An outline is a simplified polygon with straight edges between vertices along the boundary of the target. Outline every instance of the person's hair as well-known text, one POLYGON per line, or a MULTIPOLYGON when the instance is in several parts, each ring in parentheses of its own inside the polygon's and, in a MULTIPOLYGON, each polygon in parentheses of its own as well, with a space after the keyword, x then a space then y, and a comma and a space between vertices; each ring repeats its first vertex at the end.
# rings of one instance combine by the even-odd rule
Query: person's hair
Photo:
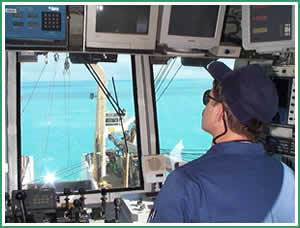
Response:
POLYGON ((257 139, 258 134, 261 130, 263 126, 261 122, 255 119, 251 119, 249 122, 248 126, 240 122, 237 118, 232 112, 230 108, 226 102, 225 97, 224 97, 222 92, 222 88, 220 84, 217 80, 214 80, 213 85, 212 93, 213 93, 215 99, 224 104, 224 112, 226 112, 227 116, 227 123, 229 128, 234 132, 241 135, 246 136, 249 140, 254 141, 257 139))

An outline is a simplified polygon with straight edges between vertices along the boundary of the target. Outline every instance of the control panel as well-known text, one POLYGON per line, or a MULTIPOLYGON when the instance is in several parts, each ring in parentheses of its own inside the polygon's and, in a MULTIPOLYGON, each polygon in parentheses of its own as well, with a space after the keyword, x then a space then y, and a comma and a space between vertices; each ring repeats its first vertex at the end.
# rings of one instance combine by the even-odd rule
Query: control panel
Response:
POLYGON ((21 191, 16 190, 12 192, 12 198, 14 201, 21 200, 23 199, 19 199, 19 194, 24 194, 24 205, 28 211, 37 210, 54 210, 55 212, 56 206, 56 193, 54 189, 44 189, 40 190, 34 189, 29 189, 31 190, 21 191))
POLYGON ((105 223, 116 223, 123 222, 124 218, 120 216, 121 206, 122 202, 121 198, 115 198, 112 202, 107 200, 107 193, 106 189, 103 189, 95 196, 100 198, 100 202, 87 204, 86 199, 87 199, 86 195, 87 193, 85 189, 80 187, 78 191, 73 191, 69 188, 64 188, 63 193, 57 194, 55 188, 35 188, 37 189, 15 190, 10 194, 6 192, 5 195, 5 222, 8 223, 105 223))
POLYGON ((55 44, 55 46, 63 47, 67 46, 67 13, 66 6, 54 5, 6 5, 5 8, 5 31, 6 47, 22 47, 27 46, 31 47, 36 46, 41 47, 45 46, 46 47, 55 44))

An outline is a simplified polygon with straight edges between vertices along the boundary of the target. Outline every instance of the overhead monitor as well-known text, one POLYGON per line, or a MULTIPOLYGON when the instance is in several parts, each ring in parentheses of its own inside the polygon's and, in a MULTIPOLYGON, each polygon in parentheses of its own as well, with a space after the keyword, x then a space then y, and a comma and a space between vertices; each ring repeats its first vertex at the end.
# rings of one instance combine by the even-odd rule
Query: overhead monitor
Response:
POLYGON ((294 6, 290 5, 252 5, 250 6, 242 6, 242 32, 243 48, 246 50, 255 50, 261 53, 268 53, 276 51, 280 51, 287 48, 295 48, 295 10, 294 6))
POLYGON ((207 5, 176 5, 172 6, 162 6, 161 13, 161 21, 158 38, 159 44, 163 45, 167 45, 168 48, 178 50, 191 50, 195 49, 208 50, 219 45, 222 31, 225 12, 225 6, 207 5))
POLYGON ((142 5, 93 5, 94 6, 88 5, 86 12, 86 46, 89 48, 123 49, 130 49, 153 50, 155 49, 158 14, 158 6, 142 5))

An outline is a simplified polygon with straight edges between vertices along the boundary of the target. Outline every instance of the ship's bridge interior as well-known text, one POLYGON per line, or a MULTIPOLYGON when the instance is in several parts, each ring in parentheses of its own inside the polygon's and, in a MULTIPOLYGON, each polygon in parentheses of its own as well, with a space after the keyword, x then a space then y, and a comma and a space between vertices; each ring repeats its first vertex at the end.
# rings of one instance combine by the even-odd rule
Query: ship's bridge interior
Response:
POLYGON ((298 8, 296 4, 254 5, 227 4, 165 5, 79 5, 17 5, 5 3, 2 8, 5 13, 4 22, 2 62, 5 69, 2 73, 2 164, 4 184, 2 191, 2 200, 5 204, 4 223, 89 223, 93 222, 124 223, 145 223, 155 199, 169 173, 178 167, 203 155, 211 146, 212 138, 201 129, 202 97, 203 93, 212 86, 212 79, 206 70, 207 65, 216 60, 221 61, 233 69, 252 64, 260 64, 276 86, 279 96, 279 109, 271 124, 267 125, 259 138, 264 145, 266 152, 285 163, 295 171, 297 180, 297 154, 295 149, 297 134, 297 65, 296 35, 297 21, 295 17, 298 8))

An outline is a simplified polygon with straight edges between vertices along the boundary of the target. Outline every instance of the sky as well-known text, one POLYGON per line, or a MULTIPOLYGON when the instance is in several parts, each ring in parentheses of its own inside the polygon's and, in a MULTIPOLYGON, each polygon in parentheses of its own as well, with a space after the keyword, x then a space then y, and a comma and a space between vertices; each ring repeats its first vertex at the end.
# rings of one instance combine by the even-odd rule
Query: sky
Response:
MULTIPOLYGON (((72 64, 69 60, 70 64, 69 74, 64 69, 64 65, 65 61, 68 56, 67 53, 56 53, 59 57, 56 62, 54 59, 55 53, 48 53, 48 64, 45 63, 46 58, 43 54, 38 56, 38 62, 34 63, 22 63, 21 68, 21 77, 22 81, 37 81, 40 77, 40 81, 46 81, 53 80, 54 76, 56 81, 63 81, 66 77, 70 77, 70 80, 80 81, 83 80, 94 80, 84 65, 80 64, 72 64)), ((112 76, 116 80, 127 80, 132 79, 131 63, 131 59, 129 55, 118 55, 117 63, 99 63, 103 68, 106 74, 107 79, 110 80, 112 76)), ((211 77, 204 68, 183 66, 180 69, 176 75, 176 79, 194 79, 211 77)), ((167 77, 171 79, 181 64, 180 58, 177 58, 174 64, 167 77)), ((234 59, 220 59, 217 61, 222 61, 232 69, 234 65, 234 59)), ((154 78, 156 78, 162 65, 154 65, 154 78)))

